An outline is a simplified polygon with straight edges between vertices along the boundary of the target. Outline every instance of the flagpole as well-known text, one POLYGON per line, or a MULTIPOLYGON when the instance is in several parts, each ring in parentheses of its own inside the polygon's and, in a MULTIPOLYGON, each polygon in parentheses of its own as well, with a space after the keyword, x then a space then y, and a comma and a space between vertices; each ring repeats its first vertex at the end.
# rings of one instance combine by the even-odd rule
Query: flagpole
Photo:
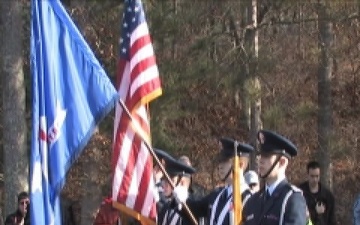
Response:
POLYGON ((240 176, 240 172, 242 172, 239 168, 239 157, 237 153, 237 149, 238 143, 236 140, 234 143, 234 163, 233 188, 233 215, 234 213, 233 219, 234 225, 239 225, 241 222, 241 211, 242 211, 241 207, 242 203, 240 190, 241 190, 240 186, 240 182, 239 178, 240 176))
MULTIPOLYGON (((156 163, 159 167, 165 177, 167 181, 170 185, 173 190, 175 187, 175 186, 170 177, 166 171, 164 167, 155 153, 153 149, 150 145, 147 140, 139 129, 136 129, 140 126, 138 124, 134 124, 134 126, 133 127, 136 132, 135 132, 143 141, 145 145, 149 151, 156 163)), ((189 208, 185 202, 182 203, 182 204, 186 212, 190 218, 194 225, 198 225, 196 218, 194 216, 189 208)), ((123 109, 126 113, 132 122, 136 123, 128 109, 122 99, 120 99, 119 102, 123 109)))

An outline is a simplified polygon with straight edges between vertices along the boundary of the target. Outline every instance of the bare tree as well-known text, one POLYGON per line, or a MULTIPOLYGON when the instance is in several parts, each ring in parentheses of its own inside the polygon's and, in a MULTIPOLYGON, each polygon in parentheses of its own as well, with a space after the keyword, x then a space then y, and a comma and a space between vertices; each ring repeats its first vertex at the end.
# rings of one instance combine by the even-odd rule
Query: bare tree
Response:
POLYGON ((318 17, 318 24, 319 34, 318 39, 320 51, 318 78, 318 104, 319 108, 318 115, 318 140, 319 148, 318 157, 321 164, 322 182, 332 187, 331 166, 331 144, 330 142, 333 134, 332 129, 332 109, 331 86, 331 82, 333 70, 333 57, 331 50, 333 43, 333 25, 331 21, 326 0, 319 0, 317 9, 318 17))
MULTIPOLYGON (((250 82, 251 92, 247 94, 250 96, 250 143, 255 147, 257 143, 256 141, 257 133, 262 127, 260 116, 261 112, 261 85, 258 76, 258 56, 259 46, 258 39, 259 41, 258 33, 257 24, 258 26, 257 19, 257 4, 258 4, 257 0, 251 0, 250 3, 249 8, 251 12, 251 16, 250 23, 252 28, 251 32, 250 49, 251 54, 250 67, 250 77, 250 82)), ((251 159, 251 163, 254 170, 257 166, 254 154, 251 159)))
POLYGON ((19 0, 1 1, 0 5, 2 32, 1 56, 2 86, 2 122, 4 165, 5 208, 5 215, 11 210, 16 209, 16 197, 18 192, 28 189, 28 153, 26 145, 27 141, 27 134, 25 114, 25 94, 23 69, 22 42, 23 33, 22 29, 23 1, 19 0))
MULTIPOLYGON (((243 127, 246 124, 250 132, 249 138, 252 145, 256 147, 256 140, 257 132, 262 126, 260 117, 261 111, 261 100, 260 96, 261 88, 260 82, 258 78, 258 53, 259 45, 258 40, 259 40, 257 27, 258 23, 258 0, 246 0, 243 10, 243 15, 242 21, 244 21, 242 25, 242 34, 238 36, 238 32, 234 32, 235 45, 240 49, 241 71, 239 75, 239 83, 240 89, 236 92, 235 97, 237 104, 241 110, 240 123, 243 127)), ((231 17, 231 26, 233 31, 237 31, 234 17, 231 17)), ((251 160, 250 164, 252 168, 256 168, 255 161, 255 155, 251 160)))

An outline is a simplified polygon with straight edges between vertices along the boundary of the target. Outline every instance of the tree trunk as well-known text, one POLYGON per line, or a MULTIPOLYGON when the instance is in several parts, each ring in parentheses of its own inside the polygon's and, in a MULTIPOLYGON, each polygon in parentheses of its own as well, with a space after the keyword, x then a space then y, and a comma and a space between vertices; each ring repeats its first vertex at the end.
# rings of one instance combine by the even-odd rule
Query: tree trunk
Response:
MULTIPOLYGON (((211 6, 208 8, 210 9, 212 13, 208 16, 208 29, 209 35, 212 35, 212 31, 213 27, 215 27, 216 22, 215 18, 216 19, 213 15, 215 15, 216 9, 218 8, 218 4, 217 1, 214 0, 210 2, 211 6)), ((217 51, 217 41, 213 38, 210 43, 208 57, 210 59, 210 63, 216 63, 218 62, 217 51)))
POLYGON ((319 108, 318 117, 318 143, 319 145, 318 158, 321 165, 321 181, 332 189, 331 164, 331 138, 333 137, 332 128, 332 109, 331 86, 333 63, 333 57, 331 51, 333 43, 333 35, 332 24, 328 10, 326 5, 326 1, 319 0, 318 9, 317 7, 318 13, 319 44, 320 52, 318 78, 318 104, 319 108))
POLYGON ((101 153, 100 149, 94 148, 96 149, 91 149, 93 158, 92 156, 88 161, 83 161, 82 166, 84 169, 84 175, 85 179, 82 185, 84 195, 82 196, 81 203, 81 221, 80 225, 86 225, 93 224, 95 218, 96 212, 100 206, 102 200, 103 194, 101 189, 101 185, 99 185, 100 176, 99 171, 100 164, 99 160, 101 153))
MULTIPOLYGON (((176 60, 177 56, 177 38, 175 35, 172 40, 172 59, 175 60, 176 60)), ((178 0, 173 0, 173 11, 175 18, 178 13, 178 6, 179 8, 178 4, 179 4, 178 0)))
MULTIPOLYGON (((3 124, 2 119, 0 119, 0 165, 0 199, 2 199, 1 205, 2 205, 4 197, 3 198, 4 186, 4 181, 3 177, 4 171, 4 164, 3 166, 4 160, 4 155, 2 145, 3 147, 3 131, 2 133, 3 128, 3 124)), ((2 18, 1 17, 0 22, 0 43, 4 43, 3 40, 4 38, 2 34, 4 35, 2 18)), ((3 89, 3 83, 2 76, 4 72, 3 71, 1 64, 0 65, 0 90, 4 90, 3 89)), ((3 107, 2 100, 3 93, 2 92, 2 91, 0 91, 0 118, 4 118, 2 116, 3 107)), ((2 62, 2 56, 0 53, 0 62, 2 62)), ((2 213, 2 207, 0 207, 1 215, 2 213)), ((2 223, 0 223, 0 224, 4 224, 2 223)), ((0 9, 1 11, 1 7, 0 9)))
POLYGON ((25 93, 23 67, 22 47, 23 27, 22 21, 23 7, 22 0, 14 0, 10 1, 0 1, 0 7, 2 31, 1 53, 2 91, 2 122, 4 165, 5 208, 4 215, 16 209, 17 197, 18 192, 24 191, 28 191, 28 177, 29 157, 26 145, 27 143, 27 134, 25 114, 25 93))
MULTIPOLYGON (((257 132, 261 129, 262 125, 260 118, 261 110, 261 99, 260 95, 261 89, 261 85, 258 76, 258 48, 259 50, 258 41, 257 18, 257 0, 251 0, 249 4, 249 11, 251 12, 250 23, 252 28, 250 35, 249 34, 250 39, 245 41, 249 42, 248 46, 251 57, 249 61, 250 65, 249 64, 250 72, 250 79, 248 83, 250 87, 250 93, 246 94, 250 97, 250 143, 255 147, 257 144, 257 132)), ((251 169, 257 169, 256 160, 256 156, 252 155, 250 162, 251 169)))
POLYGON ((236 106, 239 110, 239 118, 238 116, 239 123, 240 128, 246 128, 250 130, 251 123, 250 112, 250 101, 247 95, 246 86, 246 81, 250 78, 249 59, 249 50, 247 47, 249 42, 249 38, 247 38, 247 33, 252 32, 244 28, 249 24, 251 20, 251 14, 249 19, 249 13, 251 9, 248 5, 251 0, 246 0, 246 2, 241 5, 245 7, 242 10, 241 27, 242 31, 239 37, 239 32, 237 29, 235 18, 231 18, 231 22, 232 26, 230 27, 234 37, 235 41, 235 47, 239 50, 240 66, 240 70, 237 79, 237 89, 235 95, 235 102, 236 106))
MULTIPOLYGON (((240 49, 240 72, 238 81, 239 87, 235 95, 236 104, 239 108, 240 114, 239 123, 241 127, 247 127, 250 132, 249 137, 251 145, 256 145, 256 138, 257 132, 261 127, 260 115, 261 111, 261 100, 260 98, 261 86, 257 76, 258 64, 258 41, 257 20, 257 0, 247 0, 244 5, 242 24, 243 32, 241 39, 237 33, 234 33, 235 41, 235 46, 240 49)), ((254 164, 256 158, 251 158, 250 165, 254 164)), ((236 31, 235 24, 232 29, 236 31)))

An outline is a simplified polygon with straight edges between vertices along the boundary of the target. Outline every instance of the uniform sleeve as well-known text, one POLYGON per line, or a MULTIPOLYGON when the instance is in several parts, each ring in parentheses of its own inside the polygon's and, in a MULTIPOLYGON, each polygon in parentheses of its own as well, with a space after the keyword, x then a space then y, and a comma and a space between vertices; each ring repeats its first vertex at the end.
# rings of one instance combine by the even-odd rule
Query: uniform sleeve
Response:
POLYGON ((257 194, 253 195, 252 195, 246 203, 246 204, 243 205, 242 214, 242 225, 246 225, 250 223, 247 220, 248 215, 249 217, 250 212, 250 208, 253 204, 254 200, 255 202, 257 201, 253 199, 257 198, 254 196, 257 194))
POLYGON ((284 203, 285 205, 285 211, 283 219, 283 225, 302 225, 306 224, 306 202, 301 192, 293 192, 286 203, 284 203))
MULTIPOLYGON (((193 214, 194 216, 198 218, 207 216, 209 211, 209 208, 213 203, 217 196, 220 192, 220 188, 219 190, 215 190, 210 193, 207 195, 201 198, 196 199, 188 198, 188 201, 187 199, 186 203, 193 214)), ((182 214, 184 211, 186 210, 182 210, 182 214)))
POLYGON ((360 225, 360 194, 356 199, 354 203, 353 210, 354 225, 360 225))
POLYGON ((208 212, 209 204, 210 206, 210 201, 212 193, 208 194, 210 195, 205 196, 202 198, 194 200, 195 199, 188 199, 187 202, 186 202, 189 207, 189 208, 196 218, 197 217, 206 217, 208 212))

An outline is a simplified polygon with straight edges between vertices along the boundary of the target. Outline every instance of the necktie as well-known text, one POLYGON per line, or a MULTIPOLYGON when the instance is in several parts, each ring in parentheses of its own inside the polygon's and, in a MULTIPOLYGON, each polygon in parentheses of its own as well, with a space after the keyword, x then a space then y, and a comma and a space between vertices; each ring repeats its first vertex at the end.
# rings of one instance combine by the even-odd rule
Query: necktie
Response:
POLYGON ((268 188, 264 194, 264 202, 268 201, 270 198, 270 194, 268 188))

